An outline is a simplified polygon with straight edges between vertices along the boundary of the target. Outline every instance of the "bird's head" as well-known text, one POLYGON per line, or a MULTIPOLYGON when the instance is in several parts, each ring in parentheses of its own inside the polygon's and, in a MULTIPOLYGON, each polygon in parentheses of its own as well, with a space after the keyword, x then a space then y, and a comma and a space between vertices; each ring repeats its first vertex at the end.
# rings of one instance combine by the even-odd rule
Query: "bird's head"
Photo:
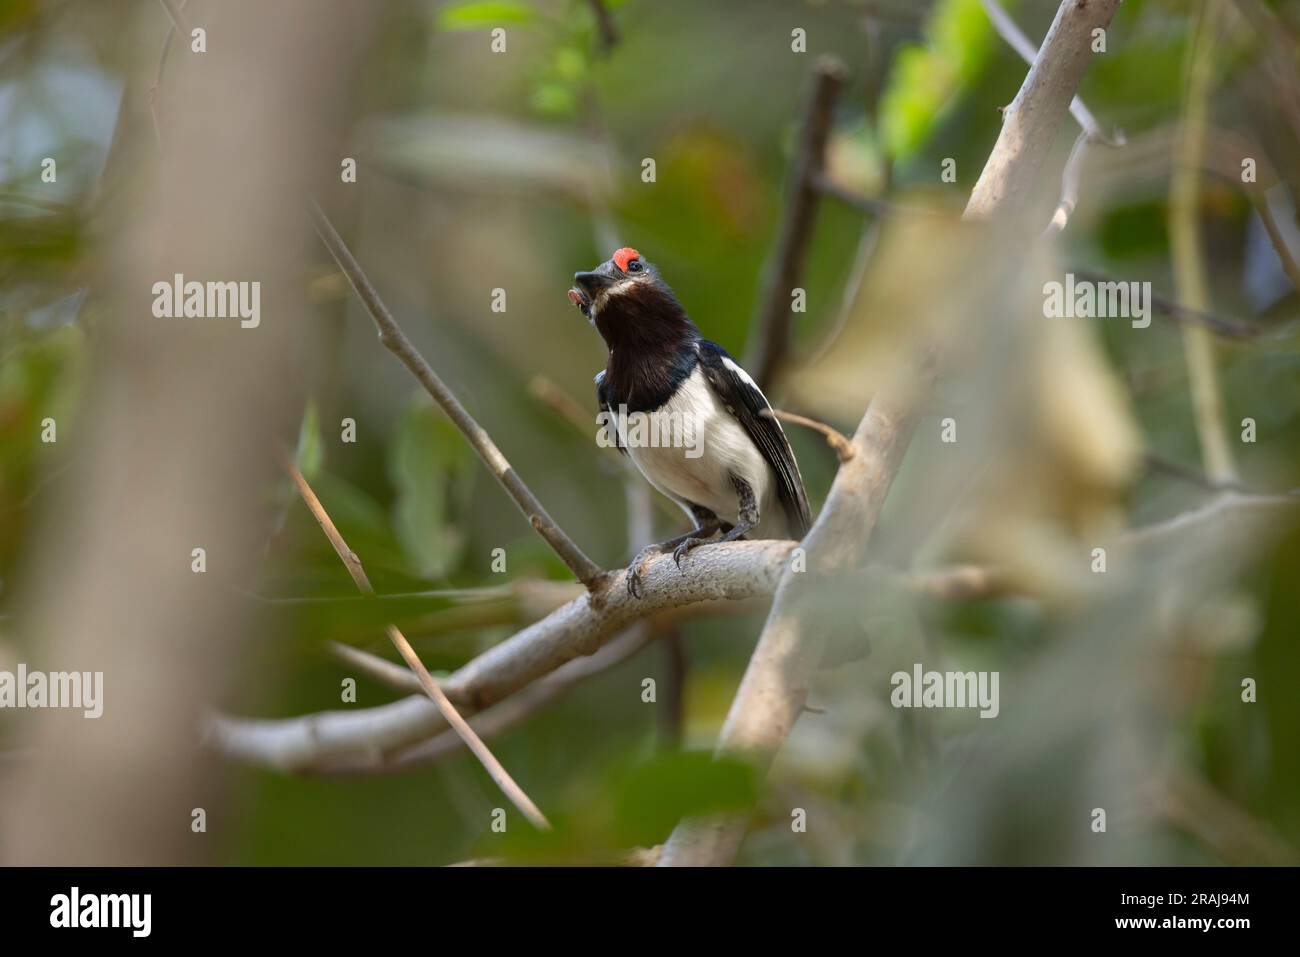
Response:
POLYGON ((610 258, 590 271, 576 273, 568 296, 573 305, 594 324, 611 346, 617 340, 639 339, 648 336, 694 331, 680 303, 652 265, 635 249, 625 247, 617 250, 610 258))
POLYGON ((642 294, 659 280, 654 268, 635 249, 624 247, 616 251, 610 258, 590 271, 576 273, 574 277, 575 285, 569 291, 569 299, 586 317, 594 322, 598 314, 616 299, 642 294))

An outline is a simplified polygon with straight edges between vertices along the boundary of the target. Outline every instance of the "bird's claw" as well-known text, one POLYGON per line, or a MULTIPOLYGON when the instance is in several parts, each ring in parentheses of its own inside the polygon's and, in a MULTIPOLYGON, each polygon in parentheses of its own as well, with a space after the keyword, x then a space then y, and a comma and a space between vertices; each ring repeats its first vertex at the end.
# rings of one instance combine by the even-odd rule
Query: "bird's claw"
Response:
POLYGON ((697 546, 705 543, 705 540, 697 538, 690 538, 677 546, 673 552, 673 558, 678 570, 684 573, 684 569, 682 569, 682 561, 691 550, 697 546))
POLYGON ((647 562, 652 558, 661 553, 661 549, 655 544, 642 550, 628 567, 626 579, 626 586, 629 596, 639 599, 644 595, 642 573, 647 562))

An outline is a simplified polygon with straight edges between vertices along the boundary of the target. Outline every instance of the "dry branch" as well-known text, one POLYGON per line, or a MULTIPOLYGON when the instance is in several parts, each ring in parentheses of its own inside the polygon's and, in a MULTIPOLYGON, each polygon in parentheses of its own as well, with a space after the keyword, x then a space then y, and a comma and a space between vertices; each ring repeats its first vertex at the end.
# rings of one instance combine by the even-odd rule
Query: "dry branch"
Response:
POLYGON ((603 572, 567 535, 554 521, 513 468, 490 437, 445 385, 406 336, 335 229, 319 206, 312 202, 311 213, 316 230, 366 308, 377 328, 381 343, 403 363, 463 434, 530 523, 583 584, 593 590, 606 578, 603 572))
MULTIPOLYGON (((657 556, 644 567, 645 595, 637 600, 626 594, 625 571, 618 572, 601 595, 585 593, 467 663, 441 682, 442 690, 462 714, 474 714, 506 698, 573 659, 592 654, 632 624, 659 613, 712 599, 737 600, 770 597, 796 543, 785 541, 758 541, 708 545, 692 552, 679 571, 670 555, 657 556)), ((431 737, 446 726, 440 714, 427 698, 412 696, 387 705, 361 710, 325 712, 280 720, 249 719, 211 715, 204 730, 209 741, 230 756, 287 771, 309 771, 357 761, 375 761, 431 737)))
MULTIPOLYGON (((535 827, 550 831, 550 824, 539 809, 460 714, 425 667, 403 633, 394 624, 387 624, 385 631, 423 690, 442 716, 475 755, 501 790, 535 827)), ((303 500, 316 519, 359 590, 368 597, 374 598, 375 593, 358 556, 350 548, 300 470, 290 461, 286 461, 286 467, 303 500)))

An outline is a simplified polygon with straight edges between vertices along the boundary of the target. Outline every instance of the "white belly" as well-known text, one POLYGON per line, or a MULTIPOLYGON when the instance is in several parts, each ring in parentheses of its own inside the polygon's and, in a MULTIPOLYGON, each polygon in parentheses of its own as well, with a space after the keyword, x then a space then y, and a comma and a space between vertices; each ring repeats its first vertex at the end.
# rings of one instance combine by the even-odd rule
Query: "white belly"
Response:
POLYGON ((739 497, 729 475, 734 474, 744 479, 752 488, 760 510, 761 526, 749 537, 785 537, 784 516, 777 501, 769 467, 738 421, 719 402, 698 367, 668 403, 652 412, 618 421, 629 456, 652 485, 689 511, 687 502, 703 506, 731 525, 739 522, 739 497))

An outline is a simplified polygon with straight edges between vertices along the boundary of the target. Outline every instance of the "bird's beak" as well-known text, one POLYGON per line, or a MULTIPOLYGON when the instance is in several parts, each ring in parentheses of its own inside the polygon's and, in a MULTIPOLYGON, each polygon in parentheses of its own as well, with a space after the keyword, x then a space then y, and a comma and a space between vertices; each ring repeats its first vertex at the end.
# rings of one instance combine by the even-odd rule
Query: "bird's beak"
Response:
POLYGON ((575 273, 574 279, 576 286, 586 294, 589 300, 594 300, 600 291, 613 284, 613 279, 607 275, 597 271, 575 273))

